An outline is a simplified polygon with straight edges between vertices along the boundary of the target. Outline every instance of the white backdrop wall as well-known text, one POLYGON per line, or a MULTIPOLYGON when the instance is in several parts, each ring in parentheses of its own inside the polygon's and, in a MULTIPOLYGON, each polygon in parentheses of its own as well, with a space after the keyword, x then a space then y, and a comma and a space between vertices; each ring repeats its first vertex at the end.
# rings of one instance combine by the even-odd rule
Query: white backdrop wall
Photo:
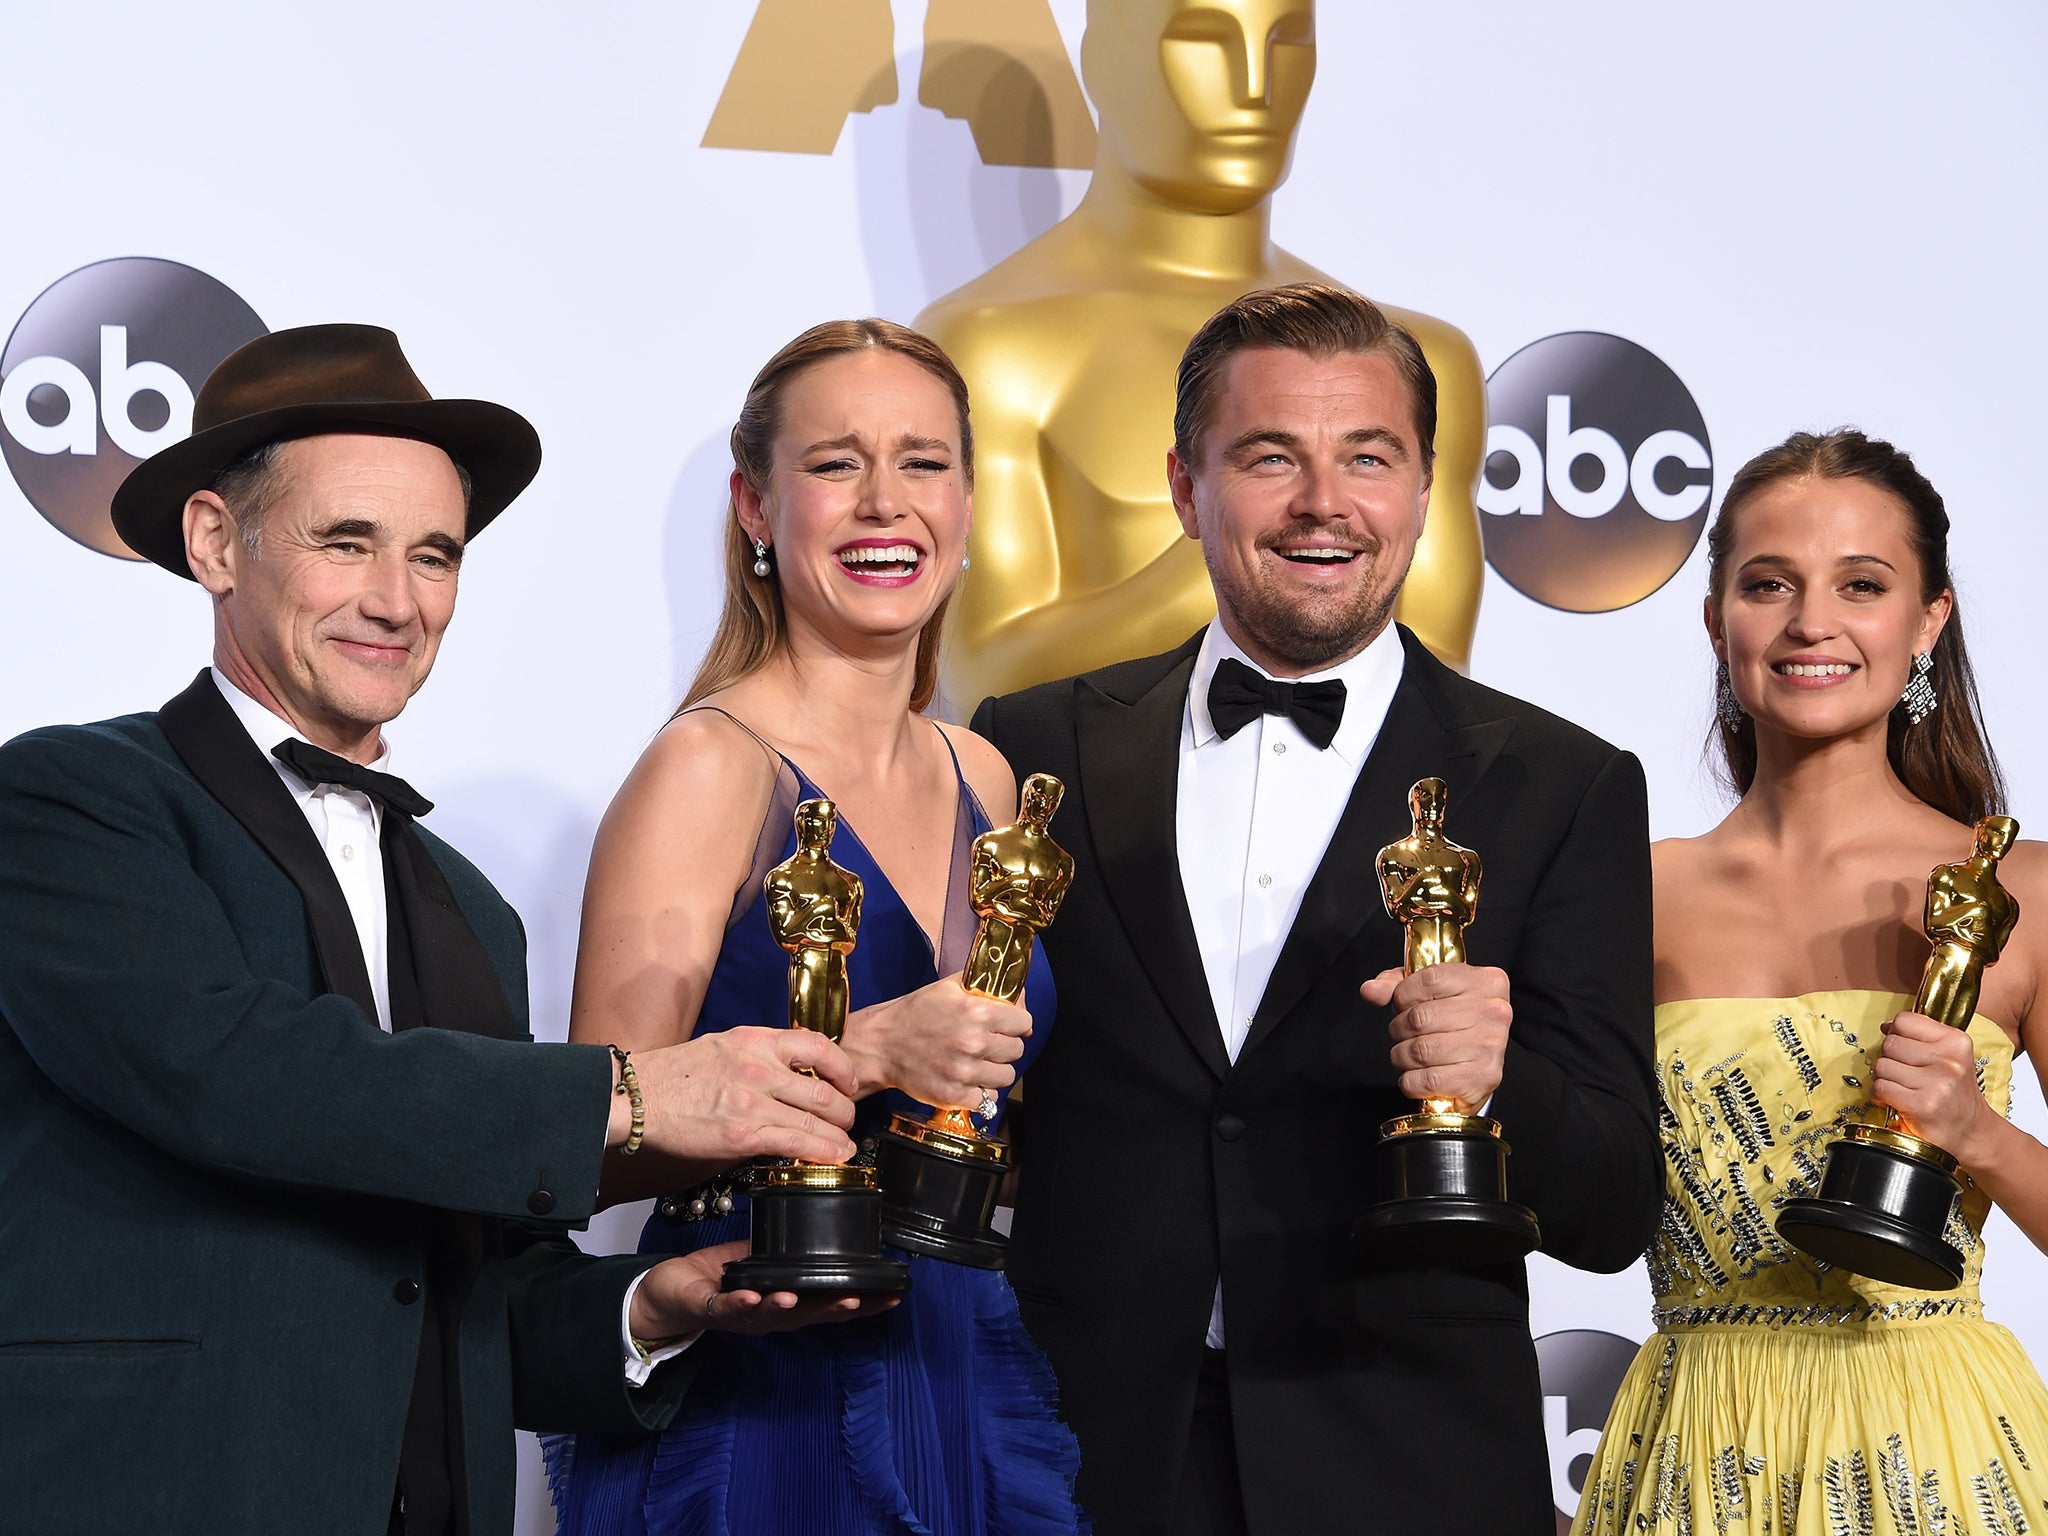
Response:
MULTIPOLYGON (((0 322, 12 323, 53 280, 107 256, 150 255, 191 264, 231 287, 273 328, 343 318, 392 325, 432 390, 501 399, 532 417, 548 449, 540 480, 467 561, 459 614, 431 685, 392 732, 403 770, 443 805, 433 824, 482 865, 528 921, 537 1032, 558 1038, 565 1024, 581 880, 596 819, 692 670, 716 611, 725 436, 748 378, 776 346, 818 318, 874 312, 905 320, 1069 211, 1087 173, 983 167, 967 126, 916 104, 923 0, 897 0, 898 104, 851 118, 830 157, 698 148, 754 7, 748 3, 370 3, 317 9, 205 3, 20 8, 6 19, 10 131, 0 182, 0 322)), ((1273 224, 1281 244, 1375 296, 1450 319, 1471 335, 1488 372, 1530 341, 1569 330, 1609 331, 1649 348, 1684 380, 1707 421, 1717 494, 1739 462, 1795 427, 1855 423, 1907 445, 1950 502, 1963 607, 2019 818, 2048 818, 2048 736, 2039 703, 2038 363, 2048 352, 2039 269, 2048 103, 2035 71, 2048 46, 2048 12, 2027 4, 1756 3, 1668 9, 1583 0, 1402 6, 1323 0, 1318 76, 1273 224)), ((1723 809, 1700 757, 1711 665, 1699 622, 1704 554, 1634 607, 1595 616, 1549 610, 1488 576, 1474 674, 1574 718, 1642 756, 1659 836, 1702 831, 1723 809)), ((156 706, 206 659, 207 608, 193 587, 70 542, 0 476, 0 606, 15 653, 0 682, 0 734, 156 706)), ((1644 1275, 1588 1277, 1538 1263, 1533 1330, 1648 1331, 1644 1275)), ((2048 1263, 1998 1218, 1986 1290, 1993 1311, 2048 1361, 2048 1263)), ((1070 53, 1082 33, 1084 0, 1054 0, 1070 53)), ((2021 1120, 2047 1134, 2037 1085, 2023 1073, 2021 1120)), ((529 1457, 523 1522, 544 1529, 541 1489, 529 1457)), ((631 1243, 630 1222, 611 1220, 593 1240, 631 1243)))

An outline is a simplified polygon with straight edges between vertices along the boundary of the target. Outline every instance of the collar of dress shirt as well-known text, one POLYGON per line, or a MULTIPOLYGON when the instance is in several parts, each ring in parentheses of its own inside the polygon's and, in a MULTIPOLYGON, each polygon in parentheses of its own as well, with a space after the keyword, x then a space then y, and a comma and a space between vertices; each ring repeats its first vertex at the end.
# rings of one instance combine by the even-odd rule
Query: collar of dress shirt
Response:
MULTIPOLYGON (((214 683, 263 756, 294 791, 296 798, 303 799, 316 791, 318 786, 308 785, 273 754, 273 747, 288 739, 307 740, 289 722, 256 700, 229 680, 217 666, 208 669, 214 683)), ((366 766, 384 772, 390 772, 391 753, 388 732, 381 732, 379 756, 366 766)))
MULTIPOLYGON (((1345 712, 1330 749, 1351 767, 1362 763, 1377 737, 1403 674, 1406 657, 1394 625, 1391 621, 1361 652, 1335 667, 1293 681, 1342 680, 1346 687, 1345 712)), ((1264 676, 1272 676, 1230 638, 1219 621, 1210 623, 1198 652, 1190 682, 1187 717, 1194 747, 1203 747, 1219 739, 1207 703, 1210 683, 1220 662, 1226 657, 1236 659, 1264 676)))

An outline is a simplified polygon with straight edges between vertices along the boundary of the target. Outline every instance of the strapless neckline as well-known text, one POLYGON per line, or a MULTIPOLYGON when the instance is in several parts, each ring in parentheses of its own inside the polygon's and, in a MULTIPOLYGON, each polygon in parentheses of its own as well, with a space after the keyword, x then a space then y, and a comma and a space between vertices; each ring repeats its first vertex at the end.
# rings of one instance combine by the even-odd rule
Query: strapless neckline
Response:
MULTIPOLYGON (((1677 1015, 1681 1010, 1750 1006, 1762 1007, 1803 1006, 1825 999, 1879 999, 1896 1000, 1896 1005, 1886 1010, 1887 1016, 1906 1010, 1913 1000, 1912 994, 1884 989, 1842 987, 1816 989, 1794 995, 1704 996, 1668 1000, 1654 1005, 1653 1016, 1661 1021, 1669 1011, 1677 1015)), ((2010 1036, 2001 1024, 1981 1013, 1974 1013, 1968 1026, 1974 1036, 1979 1025, 2011 1043, 2010 1036)))
MULTIPOLYGON (((1963 1284, 1938 1294, 1887 1286, 1815 1262, 1775 1230, 1785 1204, 1814 1192, 1830 1145, 1851 1125, 1874 1115, 1868 1096, 1883 1024, 1912 1001, 1906 993, 1833 987, 1789 997, 1677 998, 1656 1007, 1658 1130, 1667 1197, 1648 1259, 1657 1329, 1622 1382, 1583 1490, 1576 1536, 1750 1530, 1806 1536, 1924 1536, 1935 1531, 2013 1532, 2048 1505, 2048 1396, 2013 1336, 1985 1319, 1979 1289, 1988 1198, 1977 1186, 1965 1191, 1943 1234, 1966 1258, 1963 1284)), ((2009 1108, 2013 1044, 2000 1025, 1978 1013, 1968 1027, 1980 1086, 1995 1111, 2009 1108)))

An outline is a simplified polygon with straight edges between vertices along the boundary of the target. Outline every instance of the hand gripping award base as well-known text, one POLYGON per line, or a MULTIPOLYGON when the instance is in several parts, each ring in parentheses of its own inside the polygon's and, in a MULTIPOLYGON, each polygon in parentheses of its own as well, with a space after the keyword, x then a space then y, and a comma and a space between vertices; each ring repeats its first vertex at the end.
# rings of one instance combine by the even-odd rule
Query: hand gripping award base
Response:
MULTIPOLYGON (((895 1114, 877 1155, 884 1191, 883 1232, 888 1242, 904 1249, 979 1268, 1003 1269, 1007 1242, 992 1224, 995 1203, 1011 1165, 1007 1147, 980 1134, 968 1109, 940 1108, 924 1119, 895 1114)), ((1023 992, 1036 934, 1051 923, 1074 873, 1074 859, 1048 836, 1047 825, 1065 791, 1059 778, 1035 773, 1024 781, 1019 822, 976 837, 970 855, 970 895, 980 925, 961 978, 968 992, 1013 1003, 1023 992)))
MULTIPOLYGON (((1780 1235, 1814 1257, 1843 1270, 1883 1282, 1930 1291, 1954 1290, 1963 1276, 1966 1256, 1944 1236, 1963 1182, 1952 1154, 1912 1133, 1898 1112, 1887 1109, 1882 1124, 1854 1123, 1830 1146, 1816 1195, 1787 1201, 1775 1224, 1780 1235)), ((1976 1011, 1984 970, 1996 961, 2018 922, 2020 904, 1998 881, 1997 865, 2017 837, 2018 823, 2008 816, 1991 816, 1978 821, 1972 854, 1960 862, 1937 866, 1929 875, 1923 924, 1932 946, 1912 1009, 1950 1027, 1965 1029, 1976 1011)))
MULTIPOLYGON (((1379 1202, 1368 1209, 1353 1231, 1373 1262, 1473 1265, 1518 1259, 1536 1247, 1540 1235, 1534 1212, 1505 1198, 1507 1145, 1496 1120, 1473 1114, 1453 1099, 1425 1099, 1417 1112, 1384 1122, 1375 1154, 1379 1202)), ((1405 926, 1405 970, 1410 974, 1432 964, 1465 961, 1464 929, 1474 920, 1482 872, 1480 856, 1446 839, 1442 830, 1448 790, 1441 778, 1420 779, 1410 791, 1413 833, 1381 850, 1375 862, 1386 910, 1405 926)))
MULTIPOLYGON (((875 1168, 792 1161, 765 1168, 752 1192, 750 1256, 725 1265, 722 1289, 768 1293, 895 1294, 910 1288, 907 1266, 884 1255, 881 1237, 881 1194, 875 1168)), ((854 949, 864 896, 860 878, 830 861, 829 847, 836 830, 837 810, 830 800, 812 798, 795 807, 798 850, 766 875, 764 893, 775 941, 790 954, 789 1019, 791 1026, 814 1030, 837 1043, 843 1035, 849 1004, 846 956, 854 949)))

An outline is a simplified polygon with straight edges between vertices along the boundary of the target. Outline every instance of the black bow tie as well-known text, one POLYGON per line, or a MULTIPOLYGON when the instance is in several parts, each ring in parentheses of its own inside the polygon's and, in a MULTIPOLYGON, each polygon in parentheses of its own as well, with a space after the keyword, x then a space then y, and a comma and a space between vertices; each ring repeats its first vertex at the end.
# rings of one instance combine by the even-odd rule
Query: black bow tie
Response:
POLYGON ((1220 661, 1209 685, 1208 704, 1211 719, 1220 736, 1227 739, 1262 714, 1279 714, 1290 718, 1305 737, 1320 750, 1329 748, 1341 724, 1346 696, 1345 684, 1339 678, 1300 684, 1270 679, 1238 660, 1226 657, 1220 661))
POLYGON ((309 783, 331 785, 358 791, 384 808, 416 819, 430 813, 434 806, 400 777, 372 770, 299 739, 290 738, 273 747, 273 754, 309 783))

